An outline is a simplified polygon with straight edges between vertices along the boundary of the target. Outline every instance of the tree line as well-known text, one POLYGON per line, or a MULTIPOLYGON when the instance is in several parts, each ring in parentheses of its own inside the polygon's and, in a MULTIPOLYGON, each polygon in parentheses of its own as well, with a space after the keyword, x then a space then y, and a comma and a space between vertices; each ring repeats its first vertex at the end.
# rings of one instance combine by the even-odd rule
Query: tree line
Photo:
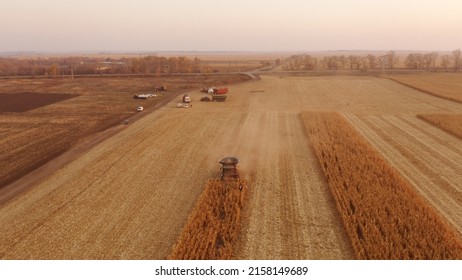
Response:
MULTIPOLYGON (((152 55, 136 58, 120 58, 68 57, 35 58, 21 59, 16 58, 0 57, 0 76, 49 76, 72 75, 105 74, 153 74, 218 72, 218 69, 212 69, 197 57, 193 59, 185 56, 171 57, 163 57, 152 55)), ((338 55, 318 57, 307 54, 296 55, 286 58, 283 62, 279 59, 275 60, 275 65, 282 64, 283 70, 294 71, 333 70, 392 70, 396 68, 405 69, 435 71, 439 70, 448 71, 458 71, 462 65, 461 50, 457 49, 448 54, 441 55, 437 52, 416 52, 410 53, 403 59, 394 51, 389 51, 382 55, 373 54, 361 55, 338 55)), ((265 62, 260 63, 265 67, 265 62)))
POLYGON ((383 70, 392 70, 396 68, 404 69, 423 70, 434 71, 441 70, 450 71, 448 70, 458 71, 462 63, 461 50, 457 49, 448 54, 440 56, 438 52, 417 52, 409 53, 402 62, 401 57, 394 51, 389 51, 382 55, 366 54, 368 55, 338 55, 318 57, 306 54, 298 55, 294 55, 286 59, 283 68, 284 70, 295 71, 328 70, 383 70))
POLYGON ((162 57, 150 55, 138 58, 122 58, 118 59, 108 58, 70 57, 34 58, 23 59, 0 57, 0 76, 49 76, 72 75, 105 74, 132 74, 195 73, 203 71, 213 71, 206 67, 202 67, 202 61, 198 58, 191 59, 185 56, 173 57, 162 57))

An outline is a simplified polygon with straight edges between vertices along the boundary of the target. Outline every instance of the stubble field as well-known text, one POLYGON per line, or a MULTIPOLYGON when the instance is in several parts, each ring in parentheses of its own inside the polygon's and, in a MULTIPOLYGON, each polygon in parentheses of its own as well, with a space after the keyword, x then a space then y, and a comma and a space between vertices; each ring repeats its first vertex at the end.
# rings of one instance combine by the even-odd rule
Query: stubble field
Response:
POLYGON ((215 178, 219 171, 218 158, 233 154, 241 159, 241 173, 248 183, 248 201, 242 211, 242 222, 233 257, 239 259, 351 259, 356 257, 321 168, 316 157, 301 116, 302 112, 332 111, 340 113, 386 160, 438 214, 462 238, 461 200, 462 152, 460 139, 417 118, 417 114, 438 113, 461 113, 462 104, 432 96, 385 79, 366 77, 311 77, 263 76, 261 80, 230 86, 228 101, 221 103, 201 103, 199 91, 190 92, 194 108, 175 108, 175 101, 151 113, 62 168, 41 183, 0 206, 1 227, 0 257, 7 259, 163 259, 169 256, 196 202, 210 178, 215 178))
POLYGON ((80 142, 86 137, 115 125, 119 125, 123 120, 136 114, 136 106, 143 106, 148 110, 158 105, 164 97, 209 84, 224 84, 248 79, 248 77, 236 75, 210 76, 189 76, 134 78, 80 78, 73 80, 69 78, 63 79, 3 79, 0 84, 0 148, 1 152, 0 157, 0 188, 17 179, 80 142), (147 100, 133 99, 134 94, 154 94, 158 96, 147 100), (168 92, 154 92, 154 86, 167 85, 168 92))

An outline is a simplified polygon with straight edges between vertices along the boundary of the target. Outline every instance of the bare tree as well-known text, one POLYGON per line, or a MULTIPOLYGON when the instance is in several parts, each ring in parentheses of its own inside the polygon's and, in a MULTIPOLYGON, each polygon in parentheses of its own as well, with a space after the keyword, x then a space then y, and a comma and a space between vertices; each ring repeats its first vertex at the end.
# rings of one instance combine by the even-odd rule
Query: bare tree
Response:
POLYGON ((404 62, 405 66, 410 69, 415 69, 417 68, 416 53, 410 53, 406 58, 404 62))
MULTIPOLYGON (((348 63, 348 58, 347 58, 343 55, 342 55, 338 57, 338 62, 341 66, 343 70, 344 69, 346 68, 347 61, 348 63)), ((350 66, 351 68, 351 65, 350 66)))
POLYGON ((449 68, 451 61, 451 59, 449 55, 444 55, 442 56, 441 56, 440 60, 440 64, 441 68, 445 69, 445 70, 449 68))
POLYGON ((338 68, 337 62, 338 58, 337 56, 324 56, 321 61, 321 63, 325 69, 330 70, 337 70, 338 68))
POLYGON ((434 69, 436 72, 437 67, 436 66, 436 62, 439 55, 437 52, 432 52, 428 54, 430 63, 430 67, 434 69))
POLYGON ((360 66, 360 57, 358 56, 350 55, 348 58, 348 59, 350 66, 350 70, 359 70, 360 66))
POLYGON ((455 72, 457 72, 460 65, 460 62, 461 50, 459 49, 452 51, 453 58, 454 68, 455 72))
POLYGON ((438 55, 437 53, 429 53, 425 54, 419 53, 410 53, 407 57, 404 63, 407 68, 414 69, 425 69, 429 70, 429 69, 434 63, 438 55))
POLYGON ((396 53, 395 51, 389 51, 386 55, 387 62, 389 69, 393 70, 393 69, 399 61, 399 57, 396 53))
POLYGON ((367 71, 367 58, 363 56, 359 56, 358 63, 358 67, 359 69, 363 68, 362 69, 367 71))
POLYGON ((199 58, 196 56, 194 59, 194 71, 195 73, 199 73, 200 71, 200 66, 201 62, 199 58))
POLYGON ((432 56, 431 58, 430 54, 426 53, 427 54, 423 54, 422 59, 423 63, 423 67, 427 70, 429 70, 432 64, 432 56))
POLYGON ((315 60, 312 56, 308 55, 304 55, 303 60, 305 70, 311 70, 315 69, 315 60))
POLYGON ((368 64, 370 69, 374 69, 376 68, 377 58, 375 55, 369 54, 366 57, 367 64, 368 64))

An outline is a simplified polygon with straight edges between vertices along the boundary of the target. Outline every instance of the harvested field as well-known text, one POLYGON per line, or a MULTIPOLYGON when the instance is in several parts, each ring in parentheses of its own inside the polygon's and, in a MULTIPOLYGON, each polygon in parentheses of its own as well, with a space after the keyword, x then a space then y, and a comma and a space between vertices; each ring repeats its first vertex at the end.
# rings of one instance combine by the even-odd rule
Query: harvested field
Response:
POLYGON ((450 100, 458 102, 462 102, 462 73, 441 73, 437 74, 423 73, 418 74, 404 74, 386 75, 385 77, 389 78, 395 81, 424 92, 429 94, 450 100))
POLYGON ((303 118, 320 164, 328 181, 338 209, 351 240, 357 257, 361 259, 462 259, 462 240, 454 229, 445 221, 418 195, 416 190, 406 181, 361 137, 357 133, 346 120, 338 114, 332 113, 302 113, 303 118))
MULTIPOLYGON (((175 108, 176 100, 137 121, 59 170, 41 183, 0 206, 0 224, 9 226, 1 228, 0 257, 6 259, 164 259, 169 256, 209 179, 218 176, 218 159, 230 155, 240 157, 240 173, 248 182, 248 201, 242 211, 242 222, 232 259, 354 259, 355 255, 314 151, 311 146, 300 113, 307 111, 334 111, 342 113, 399 173, 406 178, 422 197, 462 235, 461 204, 457 197, 462 180, 460 139, 442 131, 417 118, 416 114, 437 113, 461 113, 462 105, 426 94, 386 79, 367 77, 294 77, 262 76, 261 80, 230 86, 226 103, 198 102, 202 95, 198 90, 190 92, 193 108, 175 108)), ((63 102, 79 100, 80 96, 63 102)))
POLYGON ((431 124, 462 139, 462 114, 420 114, 417 116, 421 119, 426 121, 431 124))
POLYGON ((190 76, 139 78, 94 78, 62 79, 4 79, 0 85, 0 132, 1 139, 0 144, 0 167, 0 188, 17 179, 65 151, 86 137, 115 125, 119 125, 125 119, 136 113, 135 107, 142 105, 149 110, 170 94, 177 94, 195 86, 199 87, 211 84, 223 84, 250 79, 246 76, 240 75, 209 76, 205 75, 200 77, 190 76), (169 92, 156 92, 157 97, 146 100, 133 99, 133 95, 143 93, 153 93, 154 85, 166 85, 169 92))

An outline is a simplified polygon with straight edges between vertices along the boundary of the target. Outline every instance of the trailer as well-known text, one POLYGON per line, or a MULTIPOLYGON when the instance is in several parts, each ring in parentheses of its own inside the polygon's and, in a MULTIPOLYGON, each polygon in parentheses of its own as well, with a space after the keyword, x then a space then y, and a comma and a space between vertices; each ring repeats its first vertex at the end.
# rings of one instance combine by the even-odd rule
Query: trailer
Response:
POLYGON ((138 95, 134 95, 133 98, 136 99, 148 99, 149 96, 145 94, 136 94, 138 95))
POLYGON ((201 91, 202 92, 207 94, 201 98, 200 101, 206 102, 213 101, 220 102, 224 102, 227 98, 228 88, 226 87, 222 87, 224 88, 202 88, 201 91), (211 94, 211 98, 208 96, 206 95, 211 94))
POLYGON ((228 95, 222 94, 213 94, 212 97, 212 101, 220 102, 224 102, 226 100, 227 96, 228 95))

